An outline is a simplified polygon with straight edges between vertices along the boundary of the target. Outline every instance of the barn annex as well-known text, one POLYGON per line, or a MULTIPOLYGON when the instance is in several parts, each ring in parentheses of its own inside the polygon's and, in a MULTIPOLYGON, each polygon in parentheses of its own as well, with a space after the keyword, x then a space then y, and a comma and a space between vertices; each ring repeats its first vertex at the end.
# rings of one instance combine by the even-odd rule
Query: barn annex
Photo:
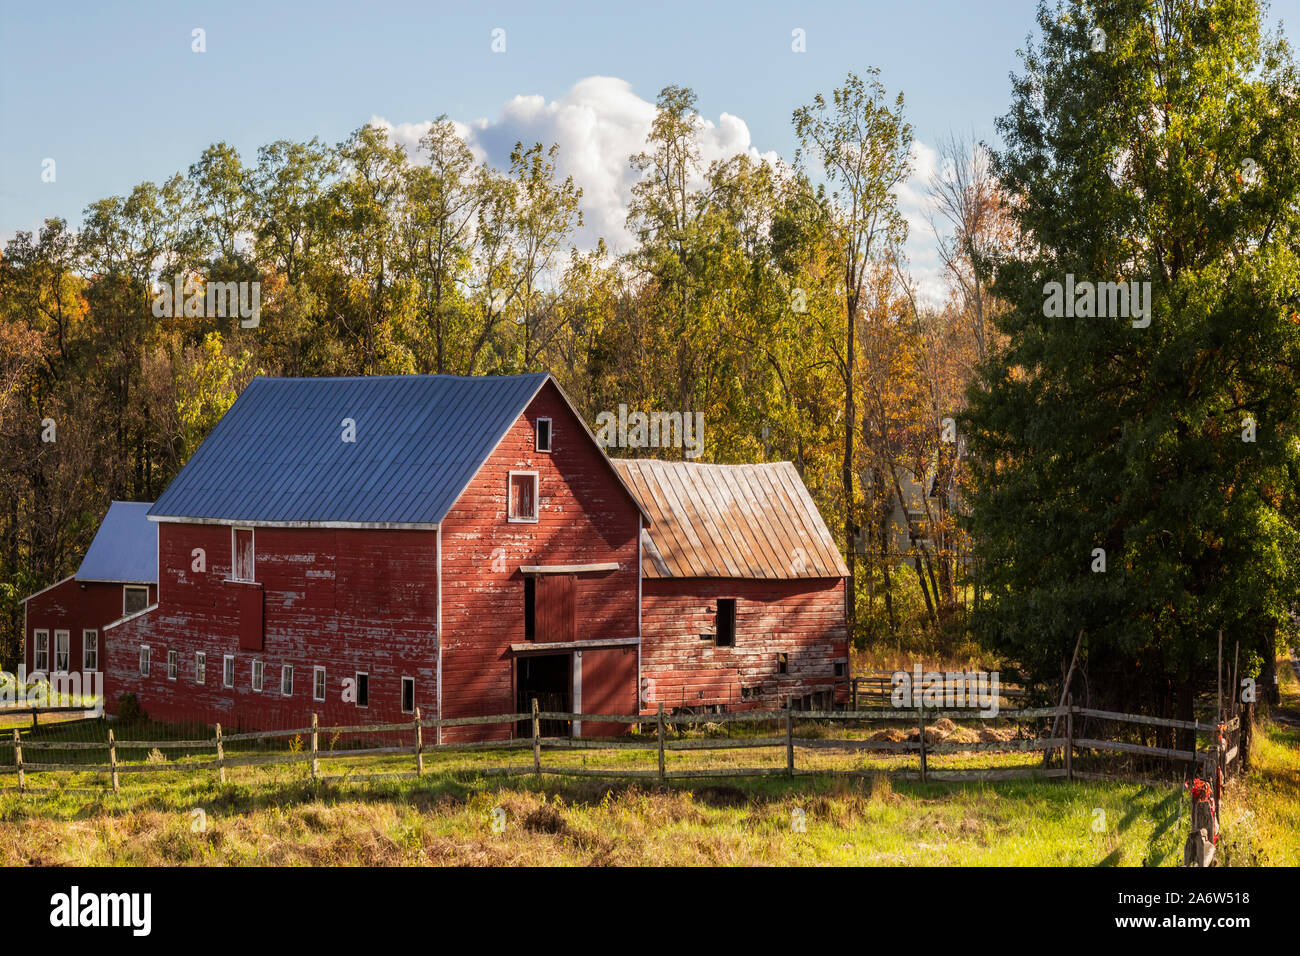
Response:
POLYGON ((28 674, 100 673, 103 665, 102 642, 104 629, 111 623, 152 604, 157 594, 157 530, 147 517, 151 503, 113 501, 76 573, 24 599, 24 663, 28 674))
MULTIPOLYGON (((842 564, 791 466, 740 466, 730 506, 709 505, 712 520, 755 545, 765 558, 667 576, 643 564, 643 551, 690 564, 689 535, 703 548, 706 525, 679 516, 631 464, 610 460, 551 375, 499 377, 405 376, 340 379, 254 379, 148 513, 157 530, 159 588, 151 605, 105 628, 105 656, 111 693, 133 692, 152 717, 197 720, 251 729, 303 726, 316 711, 323 725, 397 721, 414 711, 450 718, 526 711, 534 697, 546 708, 585 713, 629 713, 682 706, 687 687, 697 694, 689 706, 755 706, 791 694, 810 704, 844 685, 846 665, 842 564), (716 610, 722 603, 734 645, 717 640, 716 610), (688 649, 679 630, 697 627, 688 649)), ((573 734, 619 733, 624 726, 575 722, 573 734)), ((444 741, 482 730, 445 727, 444 741)))

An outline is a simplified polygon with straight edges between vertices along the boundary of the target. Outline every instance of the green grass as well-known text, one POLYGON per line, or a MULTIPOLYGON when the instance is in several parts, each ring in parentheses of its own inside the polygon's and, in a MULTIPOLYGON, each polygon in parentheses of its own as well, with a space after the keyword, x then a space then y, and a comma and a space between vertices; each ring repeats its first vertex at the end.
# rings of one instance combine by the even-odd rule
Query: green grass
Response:
POLYGON ((150 795, 50 795, 0 798, 0 862, 7 864, 302 864, 695 865, 699 864, 872 865, 1171 865, 1181 857, 1178 793, 1131 785, 1030 782, 970 785, 892 783, 885 779, 773 778, 658 790, 630 786, 547 780, 541 787, 528 778, 501 784, 483 778, 443 776, 425 780, 350 786, 298 782, 275 788, 241 785, 174 786, 150 795), (505 831, 493 832, 495 809, 504 810, 505 831))

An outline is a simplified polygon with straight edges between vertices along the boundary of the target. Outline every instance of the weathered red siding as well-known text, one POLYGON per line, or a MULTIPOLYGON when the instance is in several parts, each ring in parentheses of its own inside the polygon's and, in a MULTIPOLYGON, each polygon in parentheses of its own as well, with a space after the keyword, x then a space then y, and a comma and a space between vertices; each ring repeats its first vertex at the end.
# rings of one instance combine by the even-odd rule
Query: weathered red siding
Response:
POLYGON ((255 534, 255 585, 232 581, 231 531, 228 525, 162 523, 159 534, 160 562, 164 579, 160 606, 109 631, 107 666, 114 692, 134 691, 148 714, 163 719, 196 719, 254 730, 307 726, 314 710, 324 725, 401 721, 401 677, 416 678, 416 706, 431 717, 436 711, 436 533, 410 530, 259 528, 255 534), (369 708, 342 701, 343 681, 358 672, 369 673, 369 708), (250 619, 261 603, 263 650, 244 649, 250 619), (313 666, 326 666, 326 700, 313 701, 313 666), (235 687, 222 687, 223 655, 235 657, 235 687), (281 696, 281 665, 294 665, 293 695, 281 696), (151 676, 138 675, 139 645, 151 646, 151 676), (252 661, 264 661, 263 691, 251 690, 252 661), (179 651, 179 672, 176 681, 166 677, 167 650, 179 651), (195 683, 195 651, 206 652, 206 682, 195 683), (194 571, 195 548, 205 551, 206 571, 194 571))
POLYGON ((653 712, 661 700, 667 709, 721 705, 731 709, 783 707, 786 698, 834 690, 836 702, 847 699, 847 678, 835 674, 837 662, 847 671, 847 634, 844 612, 844 583, 842 579, 784 580, 656 579, 644 581, 643 609, 642 677, 654 683, 641 712, 653 712), (714 608, 718 598, 737 598, 735 646, 721 648, 699 636, 714 631, 714 608), (788 673, 778 674, 778 654, 787 653, 788 673), (754 688, 757 693, 745 700, 741 689, 754 688))
MULTIPOLYGON (((637 601, 639 510, 554 386, 548 383, 536 397, 468 487, 443 523, 443 718, 514 712, 512 643, 524 643, 524 579, 520 566, 617 562, 618 571, 578 574, 573 589, 576 640, 634 638, 638 635, 637 601), (507 521, 507 481, 511 469, 539 472, 539 520, 533 524, 507 521), (534 423, 539 416, 553 419, 552 452, 535 452, 534 423)), ((622 678, 629 701, 635 702, 635 667, 622 678)), ((584 673, 583 711, 596 712, 588 703, 584 673)), ((502 726, 494 736, 507 737, 512 728, 502 726)), ((468 734, 444 731, 444 740, 468 734)))

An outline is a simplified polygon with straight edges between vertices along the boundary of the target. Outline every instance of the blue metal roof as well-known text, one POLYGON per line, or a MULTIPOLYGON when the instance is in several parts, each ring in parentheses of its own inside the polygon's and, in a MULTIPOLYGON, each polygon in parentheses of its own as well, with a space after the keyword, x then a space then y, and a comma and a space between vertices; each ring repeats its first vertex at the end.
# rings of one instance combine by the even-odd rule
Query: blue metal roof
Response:
POLYGON ((149 511, 150 516, 259 522, 426 525, 439 523, 513 423, 550 376, 544 373, 497 377, 393 376, 354 378, 254 378, 149 511), (342 441, 344 419, 354 419, 356 442, 342 441))
POLYGON ((76 580, 139 583, 157 583, 157 528, 146 518, 152 503, 113 501, 75 575, 76 580))

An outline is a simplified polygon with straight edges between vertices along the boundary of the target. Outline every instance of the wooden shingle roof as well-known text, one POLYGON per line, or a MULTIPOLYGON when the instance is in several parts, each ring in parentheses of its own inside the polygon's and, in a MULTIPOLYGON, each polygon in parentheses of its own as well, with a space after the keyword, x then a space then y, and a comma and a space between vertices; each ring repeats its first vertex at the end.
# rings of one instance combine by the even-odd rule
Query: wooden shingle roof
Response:
POLYGON ((644 578, 682 578, 687 577, 789 579, 846 577, 847 570, 832 537, 792 463, 724 465, 637 459, 614 459, 616 469, 650 515, 652 525, 642 533, 644 578))

